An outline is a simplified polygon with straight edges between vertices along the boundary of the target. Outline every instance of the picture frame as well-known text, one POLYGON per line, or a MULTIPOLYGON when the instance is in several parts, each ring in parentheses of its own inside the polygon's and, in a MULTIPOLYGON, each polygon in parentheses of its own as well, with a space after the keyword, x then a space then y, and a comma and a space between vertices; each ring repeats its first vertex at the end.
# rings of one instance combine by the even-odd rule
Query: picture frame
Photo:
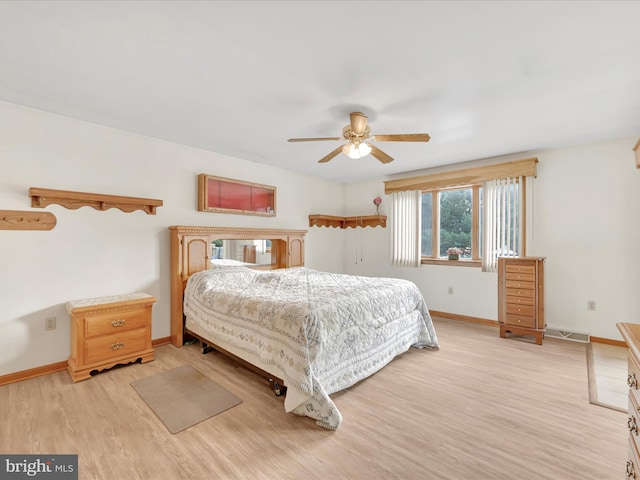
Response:
POLYGON ((198 211, 220 213, 266 216, 276 216, 276 187, 272 186, 204 174, 198 174, 198 211))

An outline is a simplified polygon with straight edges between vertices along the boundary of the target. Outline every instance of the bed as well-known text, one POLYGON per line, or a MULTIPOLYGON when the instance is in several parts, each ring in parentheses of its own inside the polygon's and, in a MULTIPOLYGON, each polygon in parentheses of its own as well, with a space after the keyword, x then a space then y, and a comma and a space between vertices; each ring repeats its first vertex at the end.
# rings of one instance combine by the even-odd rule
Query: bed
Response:
MULTIPOLYGON (((416 285, 403 279, 362 277, 322 272, 273 258, 277 268, 260 270, 234 265, 214 265, 206 261, 206 267, 178 278, 185 288, 181 300, 181 321, 184 335, 191 335, 277 379, 286 387, 285 411, 313 418, 319 426, 337 430, 343 418, 329 395, 349 387, 380 370, 398 355, 414 347, 438 348, 438 340, 425 302, 416 285)), ((287 242, 298 237, 286 235, 279 253, 290 259, 287 242)), ((174 244, 184 255, 186 238, 174 244)))

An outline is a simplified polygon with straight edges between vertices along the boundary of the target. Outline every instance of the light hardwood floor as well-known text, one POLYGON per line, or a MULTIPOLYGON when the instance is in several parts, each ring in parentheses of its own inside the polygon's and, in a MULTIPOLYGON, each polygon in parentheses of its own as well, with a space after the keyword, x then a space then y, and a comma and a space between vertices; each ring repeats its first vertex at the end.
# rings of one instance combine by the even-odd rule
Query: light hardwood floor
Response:
POLYGON ((156 348, 156 361, 114 369, 75 385, 65 371, 0 387, 0 453, 79 454, 79 479, 121 480, 126 479, 379 479, 560 480, 583 479, 602 480, 624 478, 627 435, 625 413, 589 404, 585 344, 546 338, 542 347, 517 338, 500 339, 496 328, 443 319, 434 319, 441 346, 438 351, 411 349, 372 377, 332 397, 345 419, 337 432, 317 427, 312 419, 284 413, 283 399, 274 396, 265 380, 215 353, 201 355, 197 346, 178 348, 168 345, 156 348), (175 435, 170 434, 128 383, 133 380, 188 363, 241 398, 244 403, 175 435))

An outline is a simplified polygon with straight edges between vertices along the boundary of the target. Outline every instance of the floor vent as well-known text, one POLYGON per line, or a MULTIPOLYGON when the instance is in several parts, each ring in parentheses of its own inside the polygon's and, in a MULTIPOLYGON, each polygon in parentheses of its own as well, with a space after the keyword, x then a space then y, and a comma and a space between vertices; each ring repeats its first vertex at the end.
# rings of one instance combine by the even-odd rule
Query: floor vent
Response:
POLYGON ((590 338, 589 334, 569 331, 551 328, 547 328, 545 331, 545 336, 556 338, 586 343, 590 342, 590 338))

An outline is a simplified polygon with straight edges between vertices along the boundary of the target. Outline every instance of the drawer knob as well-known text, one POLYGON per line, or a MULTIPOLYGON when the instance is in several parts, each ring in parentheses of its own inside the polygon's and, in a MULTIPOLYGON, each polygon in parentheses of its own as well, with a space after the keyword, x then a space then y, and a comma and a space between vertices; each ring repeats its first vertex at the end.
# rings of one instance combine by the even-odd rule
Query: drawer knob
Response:
POLYGON ((113 344, 112 343, 111 347, 113 350, 117 350, 122 348, 126 345, 125 344, 124 342, 118 342, 113 344))
POLYGON ((637 388, 637 380, 634 372, 627 375, 627 383, 629 387, 638 389, 637 388))
POLYGON ((628 419, 628 429, 630 433, 635 433, 636 437, 638 434, 638 430, 635 416, 631 415, 628 419))
POLYGON ((634 466, 633 462, 629 459, 626 463, 626 478, 636 479, 634 478, 636 478, 634 466))
POLYGON ((115 320, 111 322, 111 323, 113 327, 119 327, 125 325, 126 321, 127 320, 121 319, 117 320, 115 320))

